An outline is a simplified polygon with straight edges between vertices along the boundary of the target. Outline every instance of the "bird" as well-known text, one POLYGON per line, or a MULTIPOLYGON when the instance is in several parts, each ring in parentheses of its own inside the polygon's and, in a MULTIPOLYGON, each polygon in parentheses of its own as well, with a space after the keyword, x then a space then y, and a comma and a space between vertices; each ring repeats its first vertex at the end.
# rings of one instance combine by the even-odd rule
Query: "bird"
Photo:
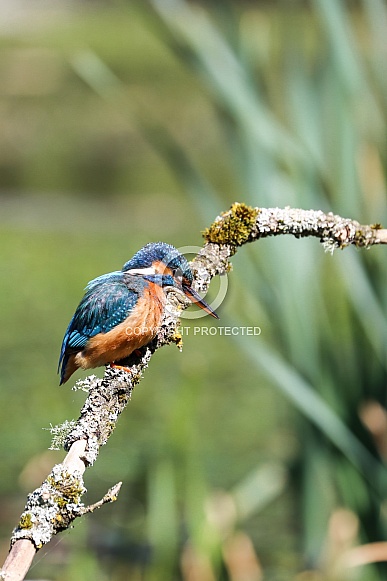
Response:
POLYGON ((155 337, 160 327, 166 303, 165 287, 170 286, 180 289, 192 301, 213 317, 220 318, 192 287, 193 275, 186 258, 172 245, 163 242, 147 243, 128 261, 124 264, 121 270, 99 276, 88 283, 83 296, 68 326, 63 339, 58 366, 60 377, 60 385, 64 384, 78 368, 87 369, 108 365, 126 369, 120 362, 142 347, 150 343, 155 337))

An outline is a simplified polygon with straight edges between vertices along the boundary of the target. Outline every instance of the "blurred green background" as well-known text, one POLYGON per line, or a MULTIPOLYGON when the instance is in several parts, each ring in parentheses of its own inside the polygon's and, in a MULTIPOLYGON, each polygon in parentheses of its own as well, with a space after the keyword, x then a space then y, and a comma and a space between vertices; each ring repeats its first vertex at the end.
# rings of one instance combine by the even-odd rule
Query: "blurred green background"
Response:
MULTIPOLYGON (((58 387, 56 365, 63 333, 89 279, 120 267, 144 242, 162 240, 180 246, 202 244, 200 232, 236 199, 255 206, 288 206, 329 210, 365 223, 386 222, 387 10, 383 0, 327 0, 258 2, 159 0, 134 2, 94 1, 3 0, 0 7, 0 269, 0 424, 1 446, 0 512, 1 554, 6 556, 10 533, 23 508, 26 494, 38 486, 63 453, 47 451, 51 436, 43 428, 77 417, 85 394, 58 387)), ((187 320, 183 354, 171 347, 158 351, 109 443, 86 476, 89 502, 95 502, 115 481, 124 480, 118 502, 84 519, 39 552, 28 578, 73 581, 127 580, 258 581, 384 580, 387 551, 384 544, 377 560, 368 543, 386 542, 387 520, 386 487, 387 251, 381 247, 362 252, 351 248, 326 255, 315 239, 276 238, 246 246, 235 256, 226 299, 219 309, 219 326, 261 326, 261 336, 195 335, 187 320)), ((204 328, 214 321, 199 319, 204 328)))

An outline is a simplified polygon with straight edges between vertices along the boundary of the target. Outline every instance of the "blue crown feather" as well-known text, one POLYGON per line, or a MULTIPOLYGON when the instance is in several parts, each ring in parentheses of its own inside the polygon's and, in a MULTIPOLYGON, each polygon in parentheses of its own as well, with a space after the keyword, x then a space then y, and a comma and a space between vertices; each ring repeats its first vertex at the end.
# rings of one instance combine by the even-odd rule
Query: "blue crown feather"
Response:
POLYGON ((158 261, 162 262, 173 270, 180 269, 183 277, 192 282, 193 276, 188 263, 184 256, 180 254, 178 250, 174 246, 161 242, 149 243, 139 250, 122 268, 123 272, 134 269, 149 268, 153 263, 158 261))

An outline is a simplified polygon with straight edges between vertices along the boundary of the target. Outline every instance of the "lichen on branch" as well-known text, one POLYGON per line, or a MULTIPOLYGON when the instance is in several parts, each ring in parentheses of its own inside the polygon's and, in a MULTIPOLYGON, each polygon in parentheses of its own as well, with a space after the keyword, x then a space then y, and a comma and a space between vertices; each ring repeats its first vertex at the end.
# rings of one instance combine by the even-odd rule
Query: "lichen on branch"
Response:
POLYGON ((366 225, 361 225, 358 221, 341 217, 330 212, 326 213, 321 211, 287 208, 253 208, 240 203, 234 203, 228 211, 219 215, 210 227, 205 230, 203 234, 207 242, 230 246, 233 254, 237 247, 247 242, 252 242, 264 237, 290 234, 298 238, 310 236, 319 238, 326 250, 333 251, 336 247, 341 249, 351 245, 366 248, 378 244, 387 244, 387 230, 383 229, 380 224, 366 225))
POLYGON ((232 254, 236 253, 236 248, 248 242, 252 241, 252 234, 260 209, 251 207, 243 203, 235 202, 228 211, 221 213, 209 227, 204 230, 203 235, 208 242, 220 245, 229 245, 232 249, 232 254))

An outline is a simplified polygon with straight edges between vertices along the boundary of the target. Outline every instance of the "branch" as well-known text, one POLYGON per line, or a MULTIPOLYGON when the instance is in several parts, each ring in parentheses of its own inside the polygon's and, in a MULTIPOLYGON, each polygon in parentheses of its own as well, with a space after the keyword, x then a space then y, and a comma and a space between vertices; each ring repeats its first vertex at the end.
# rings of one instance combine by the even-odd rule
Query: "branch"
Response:
POLYGON ((234 248, 248 242, 252 242, 263 237, 290 234, 298 238, 310 236, 319 238, 326 249, 332 252, 336 248, 343 248, 349 245, 367 248, 376 244, 387 244, 387 230, 382 228, 380 224, 362 225, 354 220, 343 218, 330 212, 326 214, 321 211, 284 208, 252 208, 236 202, 228 211, 221 214, 209 228, 205 230, 204 235, 208 242, 228 245, 234 248))
MULTIPOLYGON (((0 573, 0 578, 9 581, 21 581, 28 570, 35 553, 57 533, 68 528, 75 519, 108 503, 116 500, 121 483, 110 489, 103 499, 88 507, 84 506, 81 500, 86 490, 83 481, 83 474, 96 460, 100 447, 105 444, 113 431, 120 415, 129 402, 134 388, 140 381, 154 352, 163 345, 175 343, 181 350, 182 340, 179 330, 179 318, 182 311, 192 303, 177 288, 166 288, 166 306, 161 326, 157 336, 151 343, 126 360, 125 365, 129 368, 128 372, 108 366, 102 379, 92 375, 76 384, 75 389, 84 389, 88 395, 77 422, 66 422, 61 426, 53 428, 55 446, 62 445, 68 452, 63 462, 54 466, 51 472, 41 486, 28 496, 26 506, 12 535, 10 552, 0 573)), ((320 211, 276 208, 268 209, 248 207, 244 204, 235 203, 228 211, 220 215, 204 233, 207 242, 191 264, 196 290, 206 291, 212 278, 230 270, 229 258, 234 254, 239 246, 269 236, 291 234, 297 237, 317 236, 329 252, 350 245, 367 248, 376 244, 387 244, 387 232, 378 224, 363 227, 356 221, 320 211)))

